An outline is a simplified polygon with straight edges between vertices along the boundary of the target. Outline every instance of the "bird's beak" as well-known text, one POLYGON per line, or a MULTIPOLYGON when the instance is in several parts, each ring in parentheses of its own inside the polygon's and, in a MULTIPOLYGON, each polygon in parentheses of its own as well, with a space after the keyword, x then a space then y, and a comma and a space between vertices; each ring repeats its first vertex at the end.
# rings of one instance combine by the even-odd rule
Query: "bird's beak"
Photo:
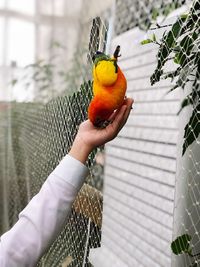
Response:
POLYGON ((119 56, 120 50, 120 46, 118 45, 115 50, 115 51, 113 55, 114 59, 116 59, 117 61, 118 57, 122 56, 120 54, 119 56))

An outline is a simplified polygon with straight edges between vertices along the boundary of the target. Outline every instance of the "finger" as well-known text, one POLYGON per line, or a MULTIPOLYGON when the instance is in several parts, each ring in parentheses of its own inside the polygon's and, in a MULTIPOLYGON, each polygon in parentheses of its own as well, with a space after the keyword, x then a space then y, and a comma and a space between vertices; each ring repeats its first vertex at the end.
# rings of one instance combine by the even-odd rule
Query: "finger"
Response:
POLYGON ((132 107, 133 101, 133 99, 130 99, 130 98, 126 100, 126 104, 125 107, 127 108, 123 108, 124 106, 123 104, 122 109, 121 111, 120 109, 120 111, 116 117, 113 123, 111 124, 114 132, 116 134, 118 134, 121 129, 122 129, 126 122, 130 113, 132 107))
POLYGON ((131 106, 133 104, 134 100, 135 99, 130 98, 126 98, 124 101, 124 105, 125 104, 129 106, 131 106))
POLYGON ((124 125, 125 125, 127 121, 129 116, 132 109, 132 106, 134 102, 134 100, 129 98, 127 101, 127 108, 124 114, 123 118, 121 122, 120 129, 121 130, 124 125))
POLYGON ((116 116, 114 120, 109 126, 111 126, 113 130, 117 133, 118 129, 119 129, 121 124, 123 120, 123 118, 127 108, 127 105, 123 105, 120 109, 116 116))
POLYGON ((115 110, 108 119, 108 121, 112 122, 112 120, 113 122, 115 118, 118 113, 119 113, 120 109, 120 108, 116 110, 115 110))
POLYGON ((119 130, 124 126, 125 122, 126 122, 131 110, 132 106, 134 100, 130 98, 128 98, 124 101, 125 105, 123 105, 116 116, 114 121, 113 122, 114 129, 116 127, 120 128, 119 129, 119 130))
POLYGON ((126 97, 125 98, 123 104, 116 110, 114 111, 108 119, 108 121, 112 122, 112 120, 113 122, 119 112, 121 107, 124 105, 128 104, 126 103, 131 99, 126 97))
POLYGON ((132 107, 133 99, 130 98, 125 100, 126 105, 124 105, 119 109, 117 114, 113 122, 106 127, 107 131, 112 135, 111 138, 116 137, 119 132, 122 128, 126 122, 128 117, 130 113, 130 111, 132 107))

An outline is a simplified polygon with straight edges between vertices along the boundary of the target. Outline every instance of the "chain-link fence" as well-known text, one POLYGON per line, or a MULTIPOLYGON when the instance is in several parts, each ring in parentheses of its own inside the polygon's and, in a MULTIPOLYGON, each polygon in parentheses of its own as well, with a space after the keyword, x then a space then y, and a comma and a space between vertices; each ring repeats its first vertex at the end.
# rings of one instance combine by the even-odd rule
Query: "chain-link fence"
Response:
MULTIPOLYGON (((87 109, 92 97, 91 68, 91 58, 94 52, 102 46, 105 48, 106 36, 107 28, 101 19, 98 17, 93 20, 89 43, 88 56, 88 64, 79 62, 79 68, 86 68, 84 75, 80 75, 73 88, 74 93, 52 98, 48 103, 44 104, 39 93, 44 97, 44 90, 38 90, 37 99, 33 102, 21 103, 17 102, 1 103, 1 134, 0 139, 1 155, 0 159, 1 207, 1 233, 10 228, 17 221, 19 212, 24 208, 29 200, 37 193, 48 176, 58 164, 62 158, 68 153, 78 129, 79 124, 87 118, 87 109)), ((38 266, 61 266, 62 262, 64 266, 91 266, 88 260, 89 248, 100 246, 101 234, 102 200, 102 174, 96 175, 96 170, 95 157, 96 151, 91 153, 87 163, 90 173, 73 206, 71 214, 63 230, 49 250, 42 258, 38 266)), ((36 74, 39 75, 38 70, 42 72, 42 67, 46 68, 43 72, 47 75, 44 80, 38 79, 39 84, 39 88, 48 81, 47 94, 50 86, 51 79, 48 80, 48 75, 51 75, 51 65, 40 65, 36 64, 28 67, 36 68, 36 74)))
POLYGON ((199 148, 198 148, 200 128, 199 123, 199 92, 200 88, 199 79, 199 73, 200 59, 199 55, 200 13, 200 2, 196 0, 189 4, 185 12, 179 13, 171 23, 163 24, 156 23, 150 38, 142 42, 143 44, 148 43, 154 43, 158 45, 157 64, 156 68, 150 79, 152 86, 161 80, 170 78, 174 84, 168 93, 178 89, 182 89, 183 98, 177 115, 181 114, 179 118, 180 126, 180 131, 178 145, 178 160, 176 174, 174 213, 174 232, 173 236, 174 241, 171 247, 173 254, 178 255, 173 257, 172 266, 199 266, 200 262, 199 255, 199 213, 198 209, 199 201, 199 194, 198 185, 199 171, 198 167, 199 163, 199 148), (168 28, 163 33, 161 38, 157 39, 156 32, 161 28, 168 28))
POLYGON ((105 180, 104 217, 102 247, 100 253, 111 256, 104 266, 171 266, 199 266, 199 190, 199 129, 199 26, 200 10, 199 1, 116 1, 115 28, 116 37, 113 41, 113 47, 120 42, 122 49, 122 57, 119 63, 126 75, 128 82, 128 95, 135 97, 134 113, 130 118, 127 125, 118 138, 107 147, 107 164, 105 168, 105 180), (116 257, 119 261, 119 264, 114 263, 116 257), (172 238, 175 242, 170 247, 172 238), (109 253, 106 247, 110 247, 109 253))
POLYGON ((158 17, 162 15, 165 16, 169 15, 172 11, 180 7, 186 3, 186 0, 177 0, 173 1, 169 0, 166 1, 160 0, 155 1, 151 0, 147 0, 141 1, 135 0, 133 1, 129 0, 125 1, 121 0, 116 0, 116 10, 115 31, 117 35, 118 35, 129 30, 133 28, 138 27, 147 31, 154 21, 155 22, 158 17))
MULTIPOLYGON (((130 115, 128 125, 108 148, 106 177, 109 177, 105 194, 106 198, 104 242, 116 258, 120 257, 123 266, 161 266, 166 267, 166 263, 171 264, 171 248, 173 253, 172 266, 196 267, 200 265, 199 202, 199 158, 200 106, 199 102, 200 82, 200 4, 199 0, 189 1, 142 1, 116 0, 114 11, 115 22, 113 26, 116 42, 126 40, 122 45, 122 58, 119 63, 127 77, 129 87, 127 93, 135 99, 134 115, 130 115), (124 37, 129 30, 134 30, 135 40, 130 39, 131 35, 124 37), (170 248, 172 230, 174 242, 170 248), (181 131, 177 140, 178 126, 181 131), (179 102, 180 94, 183 99, 182 103, 179 102), (178 148, 178 153, 176 153, 176 143, 178 148), (174 224, 171 222, 174 215, 174 224)), ((34 102, 0 102, 0 211, 0 228, 1 234, 16 222, 18 214, 38 191, 45 180, 62 158, 69 150, 77 131, 79 125, 87 116, 87 108, 92 96, 91 58, 97 50, 105 51, 108 34, 108 23, 98 17, 91 23, 80 24, 80 43, 71 70, 66 73, 56 68, 51 60, 48 64, 41 61, 28 67, 37 93, 34 102), (58 82, 65 80, 64 88, 57 95, 55 73, 59 74, 58 82), (88 46, 84 44, 83 36, 92 25, 88 46)), ((90 248, 100 247, 101 242, 102 200, 102 167, 95 164, 95 150, 90 156, 87 163, 90 173, 74 204, 69 220, 62 232, 46 254, 41 259, 37 266, 91 266, 88 257, 90 248)), ((59 43, 53 43, 57 47, 61 47, 59 43)), ((14 79, 13 85, 19 82, 14 79)))

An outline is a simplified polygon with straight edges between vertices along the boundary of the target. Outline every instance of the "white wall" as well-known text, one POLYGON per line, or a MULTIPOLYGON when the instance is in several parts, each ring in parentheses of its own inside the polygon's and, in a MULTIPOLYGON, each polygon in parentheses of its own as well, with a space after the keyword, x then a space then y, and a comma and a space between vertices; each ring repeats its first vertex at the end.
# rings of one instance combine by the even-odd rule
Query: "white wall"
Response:
POLYGON ((102 266, 102 259, 104 259, 104 267, 128 266, 133 267, 137 266, 160 267, 170 266, 171 258, 170 244, 172 237, 174 194, 176 163, 176 147, 178 132, 178 121, 177 112, 179 108, 179 90, 167 95, 165 94, 172 86, 169 81, 164 80, 152 87, 150 83, 150 77, 155 67, 157 49, 156 45, 141 46, 140 41, 146 38, 146 34, 135 28, 115 38, 112 43, 112 50, 119 44, 121 48, 121 57, 119 63, 127 78, 128 84, 127 96, 135 98, 135 103, 127 124, 120 133, 118 137, 106 146, 106 158, 104 192, 103 226, 102 239, 102 248, 91 252, 91 259, 95 267, 102 266))

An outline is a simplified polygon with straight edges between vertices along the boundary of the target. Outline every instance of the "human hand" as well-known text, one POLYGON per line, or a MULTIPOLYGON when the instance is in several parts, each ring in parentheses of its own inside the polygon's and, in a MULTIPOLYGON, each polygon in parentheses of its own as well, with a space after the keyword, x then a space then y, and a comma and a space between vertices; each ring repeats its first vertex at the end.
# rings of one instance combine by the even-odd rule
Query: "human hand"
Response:
POLYGON ((125 124, 129 116, 132 107, 133 101, 134 100, 130 98, 126 98, 124 101, 123 105, 110 116, 109 121, 112 121, 109 125, 102 129, 103 128, 97 128, 88 120, 87 120, 80 124, 79 129, 69 154, 83 163, 85 163, 90 153, 93 149, 106 143, 114 139, 125 124))

